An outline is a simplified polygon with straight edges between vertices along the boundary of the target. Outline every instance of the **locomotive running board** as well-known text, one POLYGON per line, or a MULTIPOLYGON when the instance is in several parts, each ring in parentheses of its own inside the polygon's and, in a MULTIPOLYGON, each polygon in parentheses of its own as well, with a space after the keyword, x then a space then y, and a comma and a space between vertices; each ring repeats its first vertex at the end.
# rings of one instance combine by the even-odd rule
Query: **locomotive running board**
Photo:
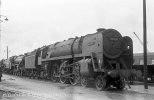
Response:
MULTIPOLYGON (((72 55, 67 55, 69 56, 63 56, 55 57, 44 59, 40 60, 43 61, 48 61, 53 60, 57 60, 60 59, 58 60, 63 59, 67 59, 72 58, 72 55)), ((83 57, 87 55, 81 54, 75 54, 74 57, 83 57)))

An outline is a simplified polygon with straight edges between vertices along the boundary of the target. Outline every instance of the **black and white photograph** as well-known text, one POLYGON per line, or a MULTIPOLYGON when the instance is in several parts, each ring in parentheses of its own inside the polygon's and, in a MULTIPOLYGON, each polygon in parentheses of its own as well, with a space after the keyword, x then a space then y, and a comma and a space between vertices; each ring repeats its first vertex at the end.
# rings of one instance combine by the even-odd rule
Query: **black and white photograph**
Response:
POLYGON ((154 0, 0 0, 0 100, 154 100, 154 31, 154 0))

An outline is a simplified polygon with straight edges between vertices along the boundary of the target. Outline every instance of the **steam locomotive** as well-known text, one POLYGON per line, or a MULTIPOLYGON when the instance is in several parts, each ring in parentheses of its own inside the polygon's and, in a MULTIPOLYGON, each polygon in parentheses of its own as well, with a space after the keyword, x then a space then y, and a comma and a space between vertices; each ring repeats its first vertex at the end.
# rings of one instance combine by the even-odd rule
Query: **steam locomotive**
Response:
POLYGON ((35 78, 50 79, 53 81, 57 81, 63 83, 69 83, 73 85, 75 85, 79 83, 84 87, 88 86, 90 81, 94 82, 95 83, 95 87, 99 90, 103 90, 111 86, 111 85, 117 88, 118 89, 122 89, 125 87, 124 80, 131 76, 132 75, 133 53, 133 45, 132 40, 130 37, 126 36, 122 37, 120 33, 117 30, 113 29, 109 29, 99 28, 101 29, 97 29, 97 32, 92 34, 88 34, 84 36, 72 38, 59 42, 50 45, 44 46, 33 51, 16 57, 12 57, 2 62, 4 62, 5 71, 16 75, 27 76, 35 78))

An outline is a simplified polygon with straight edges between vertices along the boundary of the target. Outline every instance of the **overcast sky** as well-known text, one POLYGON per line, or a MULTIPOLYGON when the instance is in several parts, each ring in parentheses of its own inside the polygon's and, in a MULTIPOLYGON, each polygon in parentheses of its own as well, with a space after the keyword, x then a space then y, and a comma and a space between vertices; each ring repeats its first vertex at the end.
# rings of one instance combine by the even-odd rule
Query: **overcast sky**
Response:
MULTIPOLYGON (((82 36, 91 33, 96 32, 96 28, 113 28, 117 30, 124 36, 129 36, 133 39, 134 45, 134 52, 143 52, 142 46, 138 40, 133 33, 134 31, 143 41, 143 27, 142 22, 143 24, 142 17, 142 0, 2 0, 1 8, 1 14, 7 16, 9 20, 8 22, 2 22, 2 29, 1 33, 2 37, 1 46, 1 54, 0 58, 6 58, 6 46, 9 45, 9 56, 22 54, 26 52, 34 50, 36 48, 46 45, 65 40, 69 38, 77 36, 82 36)), ((154 0, 147 0, 147 26, 148 48, 152 53, 154 50, 154 33, 153 35, 154 29, 154 0)))

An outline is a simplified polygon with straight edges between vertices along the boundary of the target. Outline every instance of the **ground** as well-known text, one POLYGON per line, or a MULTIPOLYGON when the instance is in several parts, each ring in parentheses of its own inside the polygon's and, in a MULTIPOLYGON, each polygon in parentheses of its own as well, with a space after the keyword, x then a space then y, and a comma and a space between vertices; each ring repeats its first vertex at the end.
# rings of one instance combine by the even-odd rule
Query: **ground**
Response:
POLYGON ((83 88, 80 86, 72 86, 68 84, 52 83, 54 82, 49 81, 32 79, 14 76, 4 74, 3 73, 2 82, 0 82, 0 100, 154 100, 154 86, 149 86, 149 88, 145 90, 143 85, 135 85, 131 86, 131 89, 124 89, 123 91, 117 90, 113 88, 112 90, 112 88, 107 91, 98 91, 92 86, 87 88, 83 88))

